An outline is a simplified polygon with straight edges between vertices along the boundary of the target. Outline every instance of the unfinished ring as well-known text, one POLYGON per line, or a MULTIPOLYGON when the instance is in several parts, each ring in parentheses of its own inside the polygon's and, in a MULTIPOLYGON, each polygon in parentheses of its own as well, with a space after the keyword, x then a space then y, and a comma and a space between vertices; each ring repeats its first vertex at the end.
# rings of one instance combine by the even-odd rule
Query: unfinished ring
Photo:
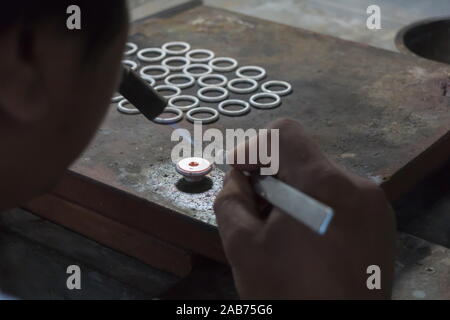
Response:
POLYGON ((156 82, 155 79, 154 79, 150 76, 143 76, 145 77, 141 77, 144 81, 148 82, 150 85, 151 86, 153 87, 154 86, 156 82))
POLYGON ((129 56, 134 54, 138 50, 138 46, 134 43, 130 42, 128 42, 124 45, 129 49, 124 52, 125 57, 126 56, 129 56))
POLYGON ((131 60, 129 60, 125 59, 127 60, 122 60, 122 64, 127 66, 130 67, 131 70, 136 70, 138 66, 137 63, 131 60))
POLYGON ((261 89, 263 92, 276 94, 276 95, 280 96, 284 96, 292 92, 292 86, 288 83, 284 81, 266 81, 261 87, 261 89), (276 91, 268 89, 271 86, 281 86, 285 87, 285 89, 276 91))
POLYGON ((272 93, 257 93, 250 98, 250 103, 253 107, 261 109, 268 109, 275 108, 279 106, 281 102, 281 98, 277 95, 272 93), (257 102, 257 100, 262 98, 270 98, 274 100, 273 102, 265 103, 261 103, 257 102))
POLYGON ((151 65, 145 67, 140 70, 140 74, 142 78, 149 77, 153 78, 155 80, 159 80, 165 78, 170 72, 170 71, 167 67, 163 66, 155 65, 151 65), (157 75, 150 75, 145 72, 149 71, 150 70, 155 70, 162 71, 162 73, 157 75))
POLYGON ((219 117, 219 112, 216 110, 212 108, 206 107, 200 107, 191 110, 187 112, 186 116, 187 120, 193 123, 196 122, 200 122, 203 124, 210 123, 216 121, 219 117), (192 116, 197 113, 208 113, 212 114, 212 116, 205 118, 199 118, 192 116))
POLYGON ((178 87, 171 85, 159 85, 154 88, 154 90, 158 92, 161 91, 165 90, 172 91, 175 93, 171 95, 167 95, 163 96, 164 98, 169 99, 173 97, 177 96, 181 93, 181 89, 178 87))
POLYGON ((199 98, 203 101, 208 102, 219 102, 224 100, 228 98, 229 94, 228 90, 224 88, 220 87, 208 86, 209 87, 204 87, 199 90, 197 94, 199 98), (218 96, 206 96, 205 93, 210 91, 215 92, 221 92, 222 94, 218 96))
POLYGON ((162 47, 162 48, 167 54, 172 55, 179 55, 184 54, 189 51, 191 47, 189 43, 177 41, 175 42, 171 42, 165 43, 162 47), (184 48, 180 50, 173 50, 168 48, 173 47, 177 47, 180 46, 184 48))
POLYGON ((213 59, 215 56, 214 52, 210 51, 212 50, 200 49, 190 50, 186 55, 186 58, 190 60, 193 63, 206 63, 213 59), (202 54, 207 56, 203 58, 195 58, 191 56, 195 55, 197 54, 202 54))
POLYGON ((227 85, 228 80, 225 76, 218 74, 209 74, 199 77, 198 82, 199 86, 204 87, 223 87, 227 85), (217 79, 222 81, 219 83, 213 84, 209 84, 205 82, 210 79, 217 79))
POLYGON ((141 49, 137 54, 137 58, 142 61, 147 62, 158 62, 165 58, 166 54, 162 49, 156 48, 144 48, 146 49, 141 49), (148 53, 156 53, 160 55, 153 57, 144 56, 146 55, 143 55, 148 53))
POLYGON ((175 123, 183 119, 183 111, 180 110, 180 109, 169 107, 168 107, 164 109, 162 113, 172 113, 176 115, 168 118, 158 117, 153 120, 153 122, 161 124, 168 124, 175 123))
POLYGON ((229 116, 240 116, 246 114, 251 111, 250 106, 250 104, 243 100, 231 99, 232 100, 227 100, 220 103, 218 107, 219 112, 222 114, 229 116), (238 110, 227 110, 225 107, 231 105, 238 105, 243 106, 243 108, 238 110))
POLYGON ((254 92, 258 88, 258 84, 255 80, 248 78, 237 78, 230 81, 229 82, 227 86, 229 90, 235 93, 242 94, 254 92), (239 88, 235 85, 239 83, 247 83, 251 85, 250 87, 246 88, 239 88))
POLYGON ((191 76, 186 74, 176 74, 168 76, 165 80, 165 83, 168 85, 174 86, 180 88, 180 89, 184 89, 189 87, 195 84, 195 80, 194 77, 191 76), (179 84, 171 82, 176 79, 184 79, 188 80, 187 82, 179 84))
POLYGON ((168 106, 174 108, 178 109, 182 111, 187 111, 191 109, 196 108, 199 106, 200 102, 198 98, 193 96, 187 95, 178 95, 180 96, 176 96, 169 99, 168 106), (178 106, 174 103, 178 101, 189 101, 193 102, 189 105, 185 106, 178 106))
POLYGON ((117 107, 118 111, 125 114, 139 114, 140 112, 139 110, 133 107, 134 108, 129 108, 125 107, 125 104, 131 104, 128 100, 124 99, 120 101, 117 107))
POLYGON ((209 66, 215 71, 224 72, 229 72, 234 70, 237 68, 238 64, 237 60, 227 57, 219 57, 213 59, 209 62, 209 66), (226 66, 218 66, 219 63, 224 63, 222 62, 227 62, 231 64, 232 65, 226 66))
POLYGON ((191 76, 195 78, 198 78, 205 75, 212 73, 212 68, 207 65, 201 64, 191 64, 183 68, 183 72, 186 74, 191 76), (206 71, 202 73, 193 73, 188 70, 192 70, 190 69, 202 69, 206 71))
POLYGON ((260 80, 262 80, 266 75, 266 70, 260 67, 256 66, 245 66, 240 68, 236 71, 236 75, 241 78, 247 78, 259 81, 260 80), (259 74, 252 76, 247 76, 242 73, 247 72, 249 71, 254 71, 259 72, 259 74))
POLYGON ((169 57, 162 62, 162 65, 168 68, 169 70, 174 71, 181 71, 187 66, 191 63, 190 62, 187 58, 183 57, 169 57), (171 62, 183 62, 184 64, 179 66, 175 66, 168 64, 171 62))
POLYGON ((118 94, 116 94, 112 97, 111 101, 114 103, 118 102, 124 99, 123 96, 117 93, 118 94))
POLYGON ((196 157, 191 157, 189 158, 185 158, 179 161, 176 166, 176 171, 181 175, 188 181, 193 182, 197 182, 202 180, 208 174, 213 170, 213 166, 207 159, 196 157))

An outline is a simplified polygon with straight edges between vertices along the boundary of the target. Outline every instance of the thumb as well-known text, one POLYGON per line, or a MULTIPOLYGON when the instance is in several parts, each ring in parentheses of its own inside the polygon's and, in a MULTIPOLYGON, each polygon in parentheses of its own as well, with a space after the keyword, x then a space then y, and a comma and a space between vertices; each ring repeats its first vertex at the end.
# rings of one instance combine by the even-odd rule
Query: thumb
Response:
POLYGON ((231 243, 233 239, 251 236, 258 232, 262 228, 263 222, 258 216, 256 200, 256 196, 247 177, 236 169, 232 169, 227 175, 225 180, 224 187, 217 197, 214 205, 214 209, 216 216, 219 229, 224 245, 231 243))

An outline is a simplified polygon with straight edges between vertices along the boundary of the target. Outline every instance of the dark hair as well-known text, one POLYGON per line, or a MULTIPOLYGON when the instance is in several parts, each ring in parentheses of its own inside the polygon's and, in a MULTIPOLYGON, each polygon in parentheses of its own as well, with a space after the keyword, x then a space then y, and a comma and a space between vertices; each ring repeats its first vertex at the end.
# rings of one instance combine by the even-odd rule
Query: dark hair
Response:
POLYGON ((55 25, 58 30, 54 30, 71 37, 81 35, 86 41, 86 56, 89 56, 97 51, 96 49, 108 43, 113 37, 119 33, 126 19, 126 4, 125 0, 12 0, 2 5, 0 12, 0 32, 6 28, 20 21, 26 30, 30 30, 45 21, 55 21, 55 25), (71 14, 67 14, 67 8, 72 5, 76 5, 80 7, 81 11, 81 30, 69 30, 66 26, 67 20, 71 14))

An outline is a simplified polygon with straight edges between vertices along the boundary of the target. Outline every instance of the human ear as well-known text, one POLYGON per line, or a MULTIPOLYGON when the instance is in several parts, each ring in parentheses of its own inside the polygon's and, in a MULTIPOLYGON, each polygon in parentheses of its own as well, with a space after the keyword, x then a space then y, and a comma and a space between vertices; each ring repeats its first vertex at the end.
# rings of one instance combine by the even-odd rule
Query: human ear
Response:
POLYGON ((27 124, 40 119, 46 114, 49 107, 47 101, 44 81, 42 81, 36 57, 36 36, 35 32, 32 28, 28 28, 21 23, 17 23, 0 30, 0 43, 2 44, 0 50, 0 114, 20 123, 27 124))

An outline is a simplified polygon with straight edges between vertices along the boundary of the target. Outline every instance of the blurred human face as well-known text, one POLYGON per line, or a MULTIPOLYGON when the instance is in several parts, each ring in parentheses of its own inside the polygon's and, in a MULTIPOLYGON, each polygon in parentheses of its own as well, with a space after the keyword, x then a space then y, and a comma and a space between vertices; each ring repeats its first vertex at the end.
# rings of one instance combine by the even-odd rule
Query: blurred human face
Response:
MULTIPOLYGON (((30 96, 29 106, 31 114, 37 114, 22 122, 0 114, 0 149, 4 150, 0 163, 0 209, 12 207, 46 191, 57 182, 68 166, 76 159, 89 143, 103 119, 119 80, 123 52, 128 30, 128 15, 124 10, 120 33, 112 36, 109 43, 101 48, 86 61, 85 53, 86 47, 82 37, 69 40, 55 35, 54 25, 50 23, 39 26, 39 30, 33 31, 33 58, 30 62, 30 80, 26 82, 33 84, 25 86, 23 90, 18 86, 16 97, 30 96)), ((0 73, 0 77, 6 76, 0 73)))

